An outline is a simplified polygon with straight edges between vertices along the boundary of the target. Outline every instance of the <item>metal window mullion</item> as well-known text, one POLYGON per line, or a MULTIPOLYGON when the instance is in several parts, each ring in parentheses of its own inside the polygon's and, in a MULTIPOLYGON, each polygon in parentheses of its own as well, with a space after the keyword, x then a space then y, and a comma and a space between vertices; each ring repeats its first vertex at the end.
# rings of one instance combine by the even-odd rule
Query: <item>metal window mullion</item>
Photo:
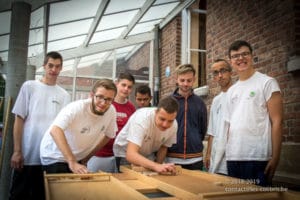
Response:
POLYGON ((186 63, 190 63, 191 61, 191 55, 190 51, 191 41, 191 13, 189 9, 187 9, 187 60, 188 62, 186 63))

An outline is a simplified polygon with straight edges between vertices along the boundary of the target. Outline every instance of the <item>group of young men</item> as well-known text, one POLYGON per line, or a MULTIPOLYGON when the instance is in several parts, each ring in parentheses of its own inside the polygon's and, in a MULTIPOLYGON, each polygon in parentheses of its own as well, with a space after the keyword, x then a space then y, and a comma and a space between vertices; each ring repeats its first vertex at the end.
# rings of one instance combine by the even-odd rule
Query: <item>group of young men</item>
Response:
POLYGON ((90 98, 71 102, 68 93, 55 83, 62 68, 63 60, 60 54, 56 52, 51 52, 46 55, 44 63, 45 74, 42 80, 28 81, 23 84, 12 111, 15 115, 14 133, 14 151, 11 161, 13 172, 12 185, 9 199, 44 199, 43 172, 50 173, 85 173, 101 171, 112 172, 120 172, 120 165, 127 164, 132 164, 144 167, 160 173, 176 173, 175 165, 180 165, 184 168, 192 170, 203 170, 204 165, 210 172, 227 175, 239 178, 255 180, 258 185, 267 185, 274 175, 279 159, 281 144, 282 124, 282 97, 276 80, 254 70, 252 47, 245 41, 235 41, 228 50, 229 60, 221 59, 215 60, 211 67, 213 78, 219 85, 221 89, 221 93, 213 99, 208 121, 206 106, 202 99, 193 92, 196 71, 193 65, 189 64, 179 65, 176 69, 176 80, 177 88, 172 94, 161 99, 156 107, 151 106, 151 91, 149 87, 144 85, 137 87, 135 93, 137 110, 128 98, 134 88, 135 78, 129 73, 121 73, 116 81, 102 79, 95 82, 90 93, 90 98), (206 133, 209 135, 207 153, 203 155, 203 143, 206 133), (231 79, 232 66, 237 74, 239 79, 234 85, 231 79))

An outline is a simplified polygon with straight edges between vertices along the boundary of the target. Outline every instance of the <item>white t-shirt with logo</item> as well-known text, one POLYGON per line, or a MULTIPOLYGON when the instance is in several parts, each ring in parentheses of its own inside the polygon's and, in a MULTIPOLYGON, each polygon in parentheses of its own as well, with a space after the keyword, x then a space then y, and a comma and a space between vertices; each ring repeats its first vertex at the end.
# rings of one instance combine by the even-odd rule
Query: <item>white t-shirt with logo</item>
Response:
POLYGON ((126 150, 128 142, 129 141, 139 146, 140 147, 139 152, 142 155, 149 158, 149 159, 153 159, 153 153, 159 150, 162 145, 169 147, 176 142, 177 125, 177 121, 175 119, 171 127, 164 131, 159 130, 155 124, 155 113, 157 108, 153 107, 149 108, 141 108, 136 111, 130 118, 126 124, 120 132, 116 138, 113 148, 114 154, 117 157, 126 157, 126 150))
POLYGON ((66 162, 66 161, 63 155, 56 145, 50 133, 52 126, 57 126, 64 130, 64 133, 72 152, 78 161, 86 157, 96 146, 100 142, 101 136, 105 135, 110 138, 114 138, 117 130, 116 117, 116 113, 115 108, 111 105, 104 115, 97 115, 91 112, 90 106, 91 104, 91 99, 87 99, 83 100, 79 100, 71 103, 64 108, 58 115, 50 127, 45 134, 42 140, 40 150, 41 156, 41 160, 43 165, 47 165, 52 164, 56 162, 66 162))
POLYGON ((39 80, 31 80, 25 82, 22 86, 19 93, 13 108, 12 113, 21 117, 24 119, 24 124, 22 136, 22 151, 24 159, 24 165, 41 165, 40 156, 40 143, 44 134, 62 108, 70 102, 70 96, 66 90, 61 87, 57 85, 47 85, 43 83, 39 80))
POLYGON ((271 128, 271 124, 269 114, 267 107, 267 102, 271 97, 272 93, 280 91, 277 81, 273 78, 256 71, 247 81, 238 81, 237 83, 230 87, 227 93, 227 101, 224 114, 225 120, 230 123, 230 126, 228 138, 228 142, 226 146, 226 160, 237 161, 249 161, 253 160, 260 161, 266 161, 270 159, 272 155, 271 128))

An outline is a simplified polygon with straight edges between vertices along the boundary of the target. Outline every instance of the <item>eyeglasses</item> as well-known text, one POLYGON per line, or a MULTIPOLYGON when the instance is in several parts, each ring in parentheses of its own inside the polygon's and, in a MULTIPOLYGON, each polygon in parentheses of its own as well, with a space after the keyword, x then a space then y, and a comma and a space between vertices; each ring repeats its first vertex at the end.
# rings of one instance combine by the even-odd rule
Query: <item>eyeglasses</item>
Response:
POLYGON ((230 71, 231 70, 224 68, 222 68, 218 71, 216 70, 212 72, 212 73, 214 77, 219 75, 219 74, 223 75, 225 73, 230 71))
POLYGON ((241 52, 243 53, 231 55, 230 58, 234 60, 236 60, 240 58, 242 55, 242 58, 248 57, 251 53, 249 52, 241 52))
POLYGON ((103 97, 105 96, 99 95, 94 95, 95 98, 98 102, 107 104, 111 104, 113 100, 114 99, 108 98, 103 97))

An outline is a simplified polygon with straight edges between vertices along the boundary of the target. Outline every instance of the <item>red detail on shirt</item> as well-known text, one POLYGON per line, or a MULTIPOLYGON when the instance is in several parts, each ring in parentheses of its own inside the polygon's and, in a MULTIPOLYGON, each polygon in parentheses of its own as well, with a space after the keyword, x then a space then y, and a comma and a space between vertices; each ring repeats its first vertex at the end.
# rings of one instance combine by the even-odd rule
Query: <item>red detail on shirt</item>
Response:
MULTIPOLYGON (((125 125, 130 117, 135 111, 136 110, 134 105, 129 101, 128 100, 125 104, 121 104, 114 101, 112 104, 113 104, 117 112, 117 122, 118 130, 116 134, 116 137, 120 131, 125 125)), ((97 152, 96 153, 95 155, 99 157, 108 157, 113 156, 113 144, 115 139, 111 139, 104 147, 97 152)))

